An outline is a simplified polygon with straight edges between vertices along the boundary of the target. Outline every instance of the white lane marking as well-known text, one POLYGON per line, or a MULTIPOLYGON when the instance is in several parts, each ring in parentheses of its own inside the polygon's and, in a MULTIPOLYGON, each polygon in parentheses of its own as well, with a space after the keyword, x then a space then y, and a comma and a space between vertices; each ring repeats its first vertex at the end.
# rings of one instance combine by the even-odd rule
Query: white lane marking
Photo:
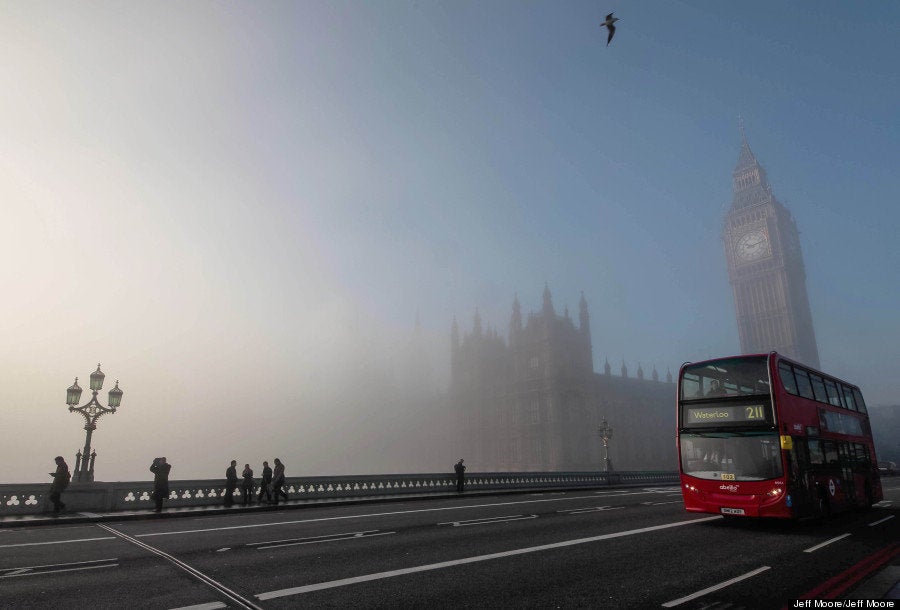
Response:
POLYGON ((225 547, 217 550, 216 552, 222 552, 230 550, 230 547, 225 547))
POLYGON ((158 556, 168 561, 216 590, 237 604, 241 607, 253 610, 262 610, 259 606, 206 575, 171 555, 136 539, 113 528, 97 522, 96 526, 112 533, 118 537, 158 556))
MULTIPOLYGON (((340 520, 387 516, 407 514, 470 509, 477 508, 548 502, 558 502, 572 500, 588 499, 595 500, 597 496, 581 496, 565 497, 485 504, 453 506, 362 514, 273 522, 188 530, 155 532, 140 534, 135 534, 135 538, 199 533, 274 526, 340 520)), ((651 492, 626 492, 616 496, 635 495, 644 495, 651 492)))
POLYGON ((261 546, 257 548, 260 550, 278 548, 301 545, 311 544, 332 542, 356 539, 389 535, 396 534, 395 530, 388 532, 384 532, 365 534, 361 533, 341 538, 336 538, 313 540, 292 542, 267 546, 261 546))
POLYGON ((78 565, 97 563, 110 562, 117 561, 118 558, 107 558, 109 559, 92 560, 54 564, 47 564, 15 568, 6 568, 0 569, 0 572, 8 570, 18 571, 21 570, 28 570, 52 567, 58 567, 78 565))
POLYGON ((246 546, 252 546, 273 544, 293 542, 336 537, 346 537, 361 536, 367 534, 378 532, 380 530, 365 530, 367 531, 338 533, 325 535, 274 540, 268 541, 246 543, 246 546))
POLYGON ((114 567, 118 567, 119 563, 113 563, 111 564, 95 565, 51 570, 35 571, 18 572, 1 576, 0 579, 5 578, 20 577, 24 576, 41 575, 65 572, 114 567))
POLYGON ((464 520, 449 522, 438 523, 437 525, 451 525, 454 527, 459 527, 477 525, 482 525, 496 523, 500 523, 512 521, 534 519, 538 516, 532 513, 531 515, 519 515, 492 517, 468 520, 464 520))
POLYGON ((6 574, 0 576, 1 577, 6 577, 20 575, 27 572, 32 568, 22 568, 14 569, 6 574))
POLYGON ((43 542, 38 542, 24 543, 0 545, 0 548, 22 547, 27 546, 47 545, 84 542, 104 540, 114 540, 116 537, 99 537, 95 538, 91 538, 67 540, 63 540, 43 542))
POLYGON ((227 605, 221 602, 210 602, 208 603, 194 605, 172 609, 173 610, 217 610, 223 608, 227 608, 227 605))
POLYGON ((879 524, 894 518, 895 515, 891 515, 889 516, 884 518, 868 524, 869 527, 871 527, 879 524))
POLYGON ((568 513, 571 515, 588 513, 593 512, 607 511, 614 510, 623 509, 626 507, 618 506, 600 506, 596 507, 592 507, 579 509, 567 509, 559 510, 556 512, 564 513, 568 513))
POLYGON ((673 607, 692 600, 712 592, 726 587, 737 582, 744 580, 770 569, 770 566, 764 566, 742 575, 712 586, 685 597, 670 601, 661 605, 664 607, 673 607))
POLYGON ((841 535, 804 550, 803 552, 808 553, 814 552, 819 549, 832 543, 847 537, 851 535, 851 533, 847 533, 842 535, 841 535))
POLYGON ((654 506, 659 505, 663 505, 677 503, 681 503, 684 501, 682 500, 677 500, 675 501, 653 502, 643 502, 642 505, 654 506))
POLYGON ((460 559, 365 575, 349 578, 266 592, 254 595, 261 601, 371 581, 398 576, 507 557, 605 540, 676 527, 696 524, 714 520, 723 519, 719 515, 687 521, 682 521, 592 537, 571 540, 460 559))

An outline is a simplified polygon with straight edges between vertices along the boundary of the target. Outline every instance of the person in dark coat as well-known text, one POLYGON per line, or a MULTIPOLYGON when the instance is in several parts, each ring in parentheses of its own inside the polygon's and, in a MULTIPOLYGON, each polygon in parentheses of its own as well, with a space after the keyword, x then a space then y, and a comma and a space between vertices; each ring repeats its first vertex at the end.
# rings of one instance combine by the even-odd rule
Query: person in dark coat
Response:
POLYGON ((242 472, 242 504, 245 506, 252 504, 253 486, 254 486, 253 471, 247 463, 242 472))
POLYGON ((154 489, 153 496, 155 504, 155 512, 162 512, 163 500, 169 496, 169 483, 168 479, 172 464, 168 464, 165 457, 156 457, 150 467, 150 471, 154 473, 154 489))
POLYGON ((234 492, 237 487, 238 479, 236 471, 236 460, 232 460, 229 467, 226 471, 226 488, 224 500, 224 504, 227 508, 234 504, 234 492))
POLYGON ((61 501, 61 494, 67 487, 71 479, 71 475, 67 464, 62 456, 56 456, 55 461, 57 467, 55 472, 48 473, 53 479, 50 489, 49 497, 54 506, 53 511, 53 515, 58 515, 61 510, 65 510, 65 503, 61 501))
POLYGON ((257 501, 262 502, 264 494, 268 503, 272 503, 272 495, 270 486, 272 482, 273 471, 265 460, 264 460, 262 474, 261 485, 257 501))
POLYGON ((465 480, 465 475, 464 475, 466 468, 463 463, 465 461, 461 458, 454 466, 454 470, 456 474, 457 484, 457 492, 464 492, 465 480))
POLYGON ((286 501, 288 498, 287 493, 282 489, 285 482, 285 474, 284 476, 285 467, 279 458, 275 458, 274 461, 275 467, 274 469, 272 487, 273 485, 274 504, 278 504, 280 494, 286 501))

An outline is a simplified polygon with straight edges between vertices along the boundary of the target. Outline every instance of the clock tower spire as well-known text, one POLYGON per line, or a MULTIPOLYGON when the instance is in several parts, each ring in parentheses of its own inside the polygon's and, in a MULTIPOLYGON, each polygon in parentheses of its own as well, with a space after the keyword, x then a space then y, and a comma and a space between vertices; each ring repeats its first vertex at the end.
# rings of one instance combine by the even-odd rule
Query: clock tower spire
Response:
POLYGON ((742 353, 763 353, 774 350, 818 368, 819 358, 805 282, 805 272, 796 223, 788 210, 775 198, 765 172, 750 148, 741 119, 741 147, 733 175, 733 201, 724 223, 723 238, 729 277, 733 292, 741 349, 742 353))

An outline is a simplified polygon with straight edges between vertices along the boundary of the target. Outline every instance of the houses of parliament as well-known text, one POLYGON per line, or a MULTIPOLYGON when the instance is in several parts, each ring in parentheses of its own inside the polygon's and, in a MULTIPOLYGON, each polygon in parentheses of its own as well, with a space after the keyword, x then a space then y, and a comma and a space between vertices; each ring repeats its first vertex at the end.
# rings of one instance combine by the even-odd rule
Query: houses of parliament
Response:
MULTIPOLYGON (((476 310, 470 331, 462 332, 454 319, 451 330, 451 378, 448 396, 454 419, 456 446, 472 471, 594 471, 603 469, 607 457, 613 470, 673 470, 675 466, 675 386, 671 369, 662 378, 654 367, 648 376, 640 365, 631 375, 624 362, 615 375, 607 359, 602 372, 595 371, 588 304, 582 294, 576 323, 567 309, 558 314, 549 287, 544 288, 540 309, 524 317, 518 297, 513 299, 506 338, 494 329, 485 329, 476 310), (598 430, 605 419, 613 432, 606 457, 598 430)), ((765 353, 774 349, 818 368, 819 364, 797 227, 789 211, 774 196, 763 169, 752 152, 742 130, 741 146, 733 176, 733 201, 724 221, 722 237, 729 278, 733 293, 741 353, 765 353)))

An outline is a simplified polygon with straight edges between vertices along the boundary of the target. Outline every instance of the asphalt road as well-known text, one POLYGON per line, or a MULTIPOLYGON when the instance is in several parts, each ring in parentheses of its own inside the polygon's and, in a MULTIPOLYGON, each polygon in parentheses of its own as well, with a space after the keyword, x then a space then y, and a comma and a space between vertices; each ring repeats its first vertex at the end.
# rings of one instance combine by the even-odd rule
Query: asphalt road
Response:
POLYGON ((778 608, 819 589, 821 597, 869 573, 871 563, 900 540, 900 479, 885 479, 885 502, 870 510, 841 515, 824 522, 792 523, 733 520, 685 513, 678 487, 483 496, 323 507, 188 518, 0 529, 0 605, 4 608, 216 608, 379 607, 402 608, 445 607, 778 608))

